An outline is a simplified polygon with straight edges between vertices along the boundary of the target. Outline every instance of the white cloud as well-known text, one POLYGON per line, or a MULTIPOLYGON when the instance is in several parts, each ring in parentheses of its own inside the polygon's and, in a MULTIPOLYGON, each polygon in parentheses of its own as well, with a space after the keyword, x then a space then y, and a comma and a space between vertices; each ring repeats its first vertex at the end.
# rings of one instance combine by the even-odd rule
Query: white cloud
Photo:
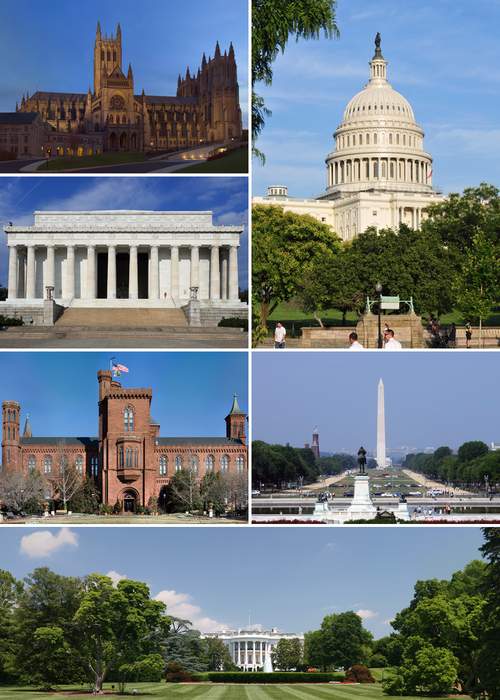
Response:
POLYGON ((167 607, 167 614, 183 619, 191 620, 194 628, 204 632, 214 632, 228 629, 229 625, 211 618, 203 615, 200 607, 192 602, 192 597, 188 594, 178 592, 174 590, 163 590, 156 595, 155 599, 165 603, 167 607))
POLYGON ((65 547, 78 547, 78 539, 76 534, 67 528, 62 528, 55 534, 50 531, 46 531, 36 532, 29 535, 24 535, 21 540, 20 547, 20 552, 31 558, 46 558, 57 552, 65 547))
POLYGON ((356 611, 356 614, 364 620, 370 619, 374 618, 378 616, 378 612, 373 611, 368 609, 360 609, 356 611))
POLYGON ((105 575, 108 577, 113 581, 113 585, 116 587, 116 585, 120 582, 118 581, 124 580, 128 578, 127 576, 113 570, 111 570, 105 575))

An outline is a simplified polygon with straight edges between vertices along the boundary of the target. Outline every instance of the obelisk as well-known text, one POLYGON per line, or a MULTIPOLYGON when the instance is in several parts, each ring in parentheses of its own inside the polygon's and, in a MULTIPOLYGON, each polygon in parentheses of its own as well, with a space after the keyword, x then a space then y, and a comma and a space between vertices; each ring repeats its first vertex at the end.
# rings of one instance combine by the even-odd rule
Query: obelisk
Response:
POLYGON ((383 469, 387 466, 386 453, 385 426, 385 413, 384 390, 383 380, 380 378, 378 386, 377 422, 377 444, 376 453, 377 469, 383 469))

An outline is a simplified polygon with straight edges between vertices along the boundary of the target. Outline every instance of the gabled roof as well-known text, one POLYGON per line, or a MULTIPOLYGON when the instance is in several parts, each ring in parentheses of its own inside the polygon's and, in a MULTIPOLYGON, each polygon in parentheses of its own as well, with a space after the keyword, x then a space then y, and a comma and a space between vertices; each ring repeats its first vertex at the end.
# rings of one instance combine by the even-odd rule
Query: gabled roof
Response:
POLYGON ((34 100, 45 100, 52 99, 56 100, 85 101, 87 96, 86 94, 82 93, 49 92, 45 91, 36 91, 33 95, 29 97, 29 101, 34 100))
POLYGON ((97 449, 98 447, 98 437, 22 437, 20 440, 21 445, 30 445, 37 446, 35 445, 74 446, 80 446, 89 447, 97 449))

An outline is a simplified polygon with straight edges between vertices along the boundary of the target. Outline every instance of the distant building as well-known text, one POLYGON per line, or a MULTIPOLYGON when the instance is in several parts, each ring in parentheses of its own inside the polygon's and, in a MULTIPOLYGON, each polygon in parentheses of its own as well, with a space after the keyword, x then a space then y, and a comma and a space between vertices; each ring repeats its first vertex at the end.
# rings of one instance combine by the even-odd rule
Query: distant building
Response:
POLYGON ((0 155, 1 159, 6 159, 10 158, 14 160, 19 156, 27 156, 30 154, 35 154, 40 155, 49 136, 50 129, 38 113, 34 112, 19 113, 0 113, 0 155))
POLYGON ((229 650, 230 655, 234 663, 243 671, 255 671, 263 669, 266 660, 266 656, 270 656, 274 648, 281 639, 300 639, 303 643, 304 639, 304 634, 286 633, 282 632, 275 628, 268 631, 244 630, 229 630, 203 635, 206 638, 214 637, 220 639, 225 643, 229 650))

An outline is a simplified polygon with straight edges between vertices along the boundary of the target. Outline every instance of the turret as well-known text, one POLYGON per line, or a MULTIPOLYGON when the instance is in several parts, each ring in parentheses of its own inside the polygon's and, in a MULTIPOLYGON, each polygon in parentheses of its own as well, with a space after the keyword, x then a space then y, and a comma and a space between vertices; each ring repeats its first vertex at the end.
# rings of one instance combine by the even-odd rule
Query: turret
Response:
POLYGON ((226 423, 226 435, 228 439, 240 440, 244 445, 246 442, 246 437, 245 428, 246 416, 245 412, 240 409, 236 394, 234 394, 232 407, 225 419, 226 423))
POLYGON ((13 401, 4 401, 2 404, 2 464, 4 469, 18 469, 20 465, 19 456, 20 448, 20 403, 13 401))
POLYGON ((111 388, 112 378, 112 374, 110 370, 99 370, 97 374, 99 386, 99 402, 106 398, 109 393, 111 388))
POLYGON ((217 40, 215 51, 215 59, 220 58, 221 56, 220 46, 218 41, 217 40))

